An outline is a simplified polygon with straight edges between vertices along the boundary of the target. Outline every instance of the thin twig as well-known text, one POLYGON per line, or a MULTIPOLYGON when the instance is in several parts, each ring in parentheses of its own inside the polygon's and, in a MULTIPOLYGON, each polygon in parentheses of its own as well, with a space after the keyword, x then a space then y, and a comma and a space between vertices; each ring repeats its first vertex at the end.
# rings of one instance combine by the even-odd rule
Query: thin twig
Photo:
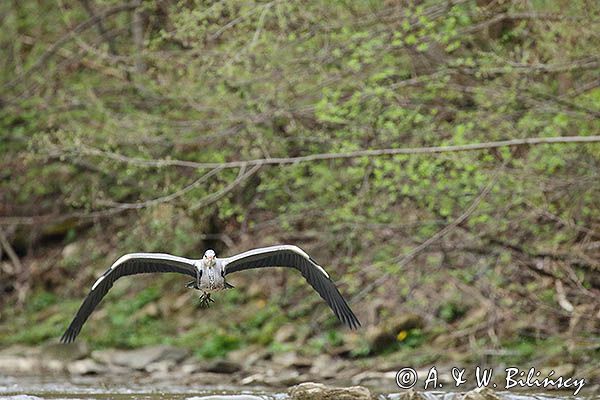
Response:
MULTIPOLYGON (((256 165, 245 173, 239 174, 237 178, 232 182, 219 191, 209 195, 205 197, 189 208, 193 211, 212 203, 228 193, 240 184, 259 170, 261 166, 260 165, 256 165)), ((245 166, 241 167, 245 169, 245 166)))

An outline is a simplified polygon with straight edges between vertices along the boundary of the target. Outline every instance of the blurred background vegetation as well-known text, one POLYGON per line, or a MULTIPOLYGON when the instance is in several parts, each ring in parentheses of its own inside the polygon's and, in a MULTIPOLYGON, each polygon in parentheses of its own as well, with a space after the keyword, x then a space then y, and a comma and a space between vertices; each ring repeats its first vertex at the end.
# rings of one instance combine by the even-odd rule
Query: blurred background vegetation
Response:
POLYGON ((293 271, 251 272, 230 278, 239 289, 217 295, 217 304, 205 312, 179 276, 140 276, 120 280, 84 328, 81 337, 95 348, 167 343, 192 348, 198 357, 214 357, 251 344, 274 352, 292 348, 311 354, 324 351, 347 357, 383 356, 424 363, 440 360, 527 362, 535 360, 592 364, 600 359, 600 143, 506 147, 479 151, 350 158, 271 165, 221 165, 225 162, 373 149, 457 145, 519 138, 597 135, 600 130, 600 3, 586 0, 290 1, 62 0, 47 2, 29 0, 0 2, 0 240, 0 345, 40 343, 60 337, 96 277, 123 252, 164 252, 199 258, 207 247, 224 256, 256 246, 291 242, 304 248, 329 270, 364 325, 357 333, 342 329, 318 296, 293 271), (284 329, 294 325, 292 342, 284 329))

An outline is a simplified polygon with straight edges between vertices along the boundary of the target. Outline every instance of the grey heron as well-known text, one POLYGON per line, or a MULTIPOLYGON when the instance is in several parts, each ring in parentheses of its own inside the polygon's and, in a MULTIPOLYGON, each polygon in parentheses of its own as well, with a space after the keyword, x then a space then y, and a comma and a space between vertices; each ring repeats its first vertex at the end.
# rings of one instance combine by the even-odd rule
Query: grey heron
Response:
POLYGON ((278 245, 250 250, 227 258, 218 258, 213 250, 207 250, 201 259, 192 259, 161 253, 133 253, 122 256, 101 276, 95 282, 61 339, 63 343, 73 342, 80 332, 82 327, 90 315, 118 278, 141 273, 179 273, 195 278, 185 286, 199 290, 203 293, 200 298, 202 307, 208 307, 209 303, 215 301, 210 297, 211 293, 234 287, 224 280, 228 274, 245 270, 266 267, 287 267, 297 269, 325 301, 339 320, 352 329, 358 329, 360 322, 350 308, 325 270, 301 248, 293 245, 278 245))

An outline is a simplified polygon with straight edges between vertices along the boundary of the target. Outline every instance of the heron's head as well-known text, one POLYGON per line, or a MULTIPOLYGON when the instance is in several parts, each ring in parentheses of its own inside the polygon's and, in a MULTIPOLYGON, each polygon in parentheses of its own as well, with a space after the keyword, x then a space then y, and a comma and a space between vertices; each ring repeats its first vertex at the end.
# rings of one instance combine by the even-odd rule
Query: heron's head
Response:
POLYGON ((208 262, 209 265, 213 265, 215 261, 216 254, 215 253, 211 248, 204 253, 204 260, 208 262))

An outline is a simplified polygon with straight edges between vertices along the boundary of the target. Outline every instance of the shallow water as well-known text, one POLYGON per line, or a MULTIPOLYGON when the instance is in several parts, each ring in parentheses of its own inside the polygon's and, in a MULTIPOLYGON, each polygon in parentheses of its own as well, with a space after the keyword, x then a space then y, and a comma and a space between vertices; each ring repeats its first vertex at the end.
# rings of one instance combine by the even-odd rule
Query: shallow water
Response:
MULTIPOLYGON (((114 399, 119 400, 134 399, 151 400, 170 399, 193 400, 284 400, 290 397, 282 390, 274 390, 270 388, 257 387, 205 386, 193 387, 174 384, 133 382, 124 378, 120 383, 117 379, 112 379, 108 382, 103 379, 95 377, 91 378, 33 377, 14 377, 0 376, 0 399, 21 400, 54 399, 114 399)), ((539 394, 506 392, 495 392, 501 400, 565 400, 569 399, 586 400, 598 399, 598 396, 572 396, 565 392, 539 394)), ((421 393, 429 400, 458 400, 462 399, 462 393, 440 392, 429 391, 421 393)), ((378 394, 378 398, 382 400, 400 400, 404 392, 378 394)))

